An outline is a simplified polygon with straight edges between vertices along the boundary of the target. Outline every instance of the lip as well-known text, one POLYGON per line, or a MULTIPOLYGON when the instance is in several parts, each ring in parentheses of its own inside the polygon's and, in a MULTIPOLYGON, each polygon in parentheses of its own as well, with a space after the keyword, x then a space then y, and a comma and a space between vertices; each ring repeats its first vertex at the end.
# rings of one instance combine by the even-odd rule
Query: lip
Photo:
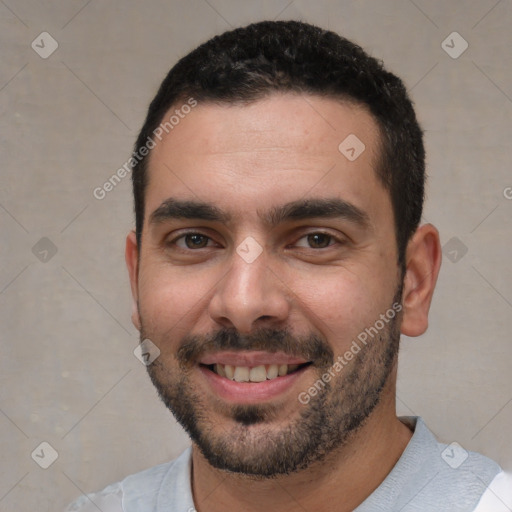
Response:
POLYGON ((248 351, 244 352, 226 351, 214 353, 207 354, 200 359, 199 363, 204 365, 221 364, 225 365, 255 367, 255 366, 276 364, 279 365, 286 364, 290 365, 295 364, 299 365, 309 362, 302 358, 290 356, 282 352, 273 353, 261 351, 248 351))
POLYGON ((206 380, 211 390, 222 399, 230 403, 245 404, 249 404, 265 402, 275 398, 291 390, 297 382, 308 369, 310 364, 290 374, 265 381, 257 383, 245 382, 237 382, 221 376, 203 366, 199 366, 199 369, 206 380))

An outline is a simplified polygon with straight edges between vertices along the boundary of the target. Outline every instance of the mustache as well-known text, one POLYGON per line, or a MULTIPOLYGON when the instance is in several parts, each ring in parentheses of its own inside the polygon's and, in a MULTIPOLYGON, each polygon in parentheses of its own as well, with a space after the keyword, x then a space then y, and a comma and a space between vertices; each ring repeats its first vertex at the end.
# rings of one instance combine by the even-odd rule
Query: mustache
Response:
POLYGON ((320 367, 334 365, 334 352, 325 340, 314 334, 301 337, 294 336, 286 329, 263 328, 246 335, 242 335, 234 328, 225 328, 208 335, 188 335, 184 337, 176 355, 181 366, 188 367, 197 364, 203 355, 211 352, 230 351, 265 351, 270 353, 283 352, 292 357, 300 357, 320 367))

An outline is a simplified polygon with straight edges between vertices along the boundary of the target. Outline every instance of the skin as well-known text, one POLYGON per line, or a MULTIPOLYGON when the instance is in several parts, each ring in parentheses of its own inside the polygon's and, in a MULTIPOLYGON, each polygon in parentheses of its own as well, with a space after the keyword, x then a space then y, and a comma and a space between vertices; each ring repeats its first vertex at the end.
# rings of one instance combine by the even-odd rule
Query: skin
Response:
MULTIPOLYGON (((324 98, 277 93, 247 106, 199 104, 152 150, 142 241, 139 249, 133 232, 127 236, 126 257, 134 302, 132 323, 160 347, 159 364, 177 373, 176 354, 184 335, 207 335, 221 328, 235 328, 242 336, 263 327, 289 328, 296 336, 314 333, 326 340, 336 357, 348 350, 353 339, 389 308, 401 280, 395 237, 393 213, 389 195, 375 174, 379 135, 375 121, 364 108, 324 98), (368 221, 364 227, 345 218, 289 220, 272 227, 264 221, 264 213, 277 206, 303 198, 334 198, 349 202, 365 213, 368 221), (231 216, 228 222, 176 219, 150 224, 151 214, 168 198, 210 202, 231 216), (339 152, 338 145, 350 134, 356 134, 367 148, 353 163, 339 152), (264 252, 250 264, 235 251, 249 235, 259 243, 264 252), (183 238, 171 244, 185 229, 208 236, 210 240, 202 249, 188 249, 183 238), (309 247, 307 235, 320 232, 332 235, 332 245, 323 248, 309 247)), ((348 442, 331 451, 323 460, 297 472, 265 480, 221 471, 210 464, 193 444, 193 495, 198 512, 213 512, 227 509, 252 511, 327 510, 351 511, 377 488, 400 457, 413 433, 397 419, 395 410, 396 360, 376 408, 348 442)), ((407 246, 400 333, 416 337, 427 329, 429 308, 441 261, 438 231, 430 224, 419 227, 407 246)), ((196 367, 190 374, 189 383, 201 398, 214 431, 219 435, 236 427, 228 412, 232 405, 218 398, 196 367)), ((304 407, 296 398, 319 378, 314 368, 308 368, 283 395, 271 400, 279 412, 272 417, 272 430, 284 429, 304 407)), ((250 427, 255 440, 267 425, 257 424, 250 427)))

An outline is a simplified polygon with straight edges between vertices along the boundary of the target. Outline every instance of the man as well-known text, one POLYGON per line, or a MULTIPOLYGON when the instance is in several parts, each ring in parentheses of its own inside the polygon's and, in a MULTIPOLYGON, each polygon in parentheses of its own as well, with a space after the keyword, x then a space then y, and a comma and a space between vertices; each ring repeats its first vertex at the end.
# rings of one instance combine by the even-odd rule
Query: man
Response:
POLYGON ((150 377, 162 399, 190 435, 193 444, 178 460, 135 474, 97 494, 82 497, 70 510, 208 512, 225 511, 381 511, 508 510, 511 482, 496 463, 474 452, 456 464, 450 462, 461 453, 437 442, 420 418, 396 418, 395 393, 400 333, 416 337, 426 331, 428 312, 441 262, 439 235, 432 225, 419 226, 424 196, 424 153, 422 133, 402 82, 352 43, 333 33, 300 22, 262 22, 215 37, 179 61, 163 82, 150 108, 132 157, 136 228, 127 238, 126 257, 134 301, 132 321, 140 332, 150 377))

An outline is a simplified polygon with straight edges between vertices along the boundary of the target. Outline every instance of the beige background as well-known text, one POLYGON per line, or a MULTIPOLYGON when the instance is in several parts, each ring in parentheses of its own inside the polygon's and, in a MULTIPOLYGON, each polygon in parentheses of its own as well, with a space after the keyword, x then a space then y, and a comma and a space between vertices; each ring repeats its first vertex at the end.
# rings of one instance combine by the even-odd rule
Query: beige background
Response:
MULTIPOLYGON (((439 227, 443 245, 455 237, 448 245, 433 306, 429 333, 418 339, 403 339, 397 401, 400 413, 421 415, 445 443, 456 439, 464 448, 481 451, 512 471, 512 375, 511 368, 512 292, 511 251, 512 185, 512 4, 511 0, 279 1, 192 0, 188 1, 0 0, 0 109, 1 115, 0 262, 1 365, 0 382, 0 511, 60 510, 83 490, 95 490, 130 473, 175 457, 187 444, 187 438, 159 402, 142 365, 132 354, 138 339, 130 321, 129 287, 123 259, 124 237, 133 224, 129 177, 100 201, 92 195, 127 159, 148 105, 164 75, 180 56, 216 33, 260 19, 301 19, 330 28, 358 42, 403 78, 411 90, 426 134, 430 180, 425 218, 439 227), (45 471, 30 456, 40 442, 48 442, 59 456, 45 471), (455 30, 469 43, 468 49, 455 60, 440 45, 455 30), (40 32, 48 31, 60 46, 45 60, 30 47, 33 40, 42 46, 40 32)), ((51 450, 43 445, 33 456, 39 462, 50 462, 51 450)), ((460 51, 462 40, 445 43, 460 51)), ((39 50, 49 51, 49 38, 39 50)))

